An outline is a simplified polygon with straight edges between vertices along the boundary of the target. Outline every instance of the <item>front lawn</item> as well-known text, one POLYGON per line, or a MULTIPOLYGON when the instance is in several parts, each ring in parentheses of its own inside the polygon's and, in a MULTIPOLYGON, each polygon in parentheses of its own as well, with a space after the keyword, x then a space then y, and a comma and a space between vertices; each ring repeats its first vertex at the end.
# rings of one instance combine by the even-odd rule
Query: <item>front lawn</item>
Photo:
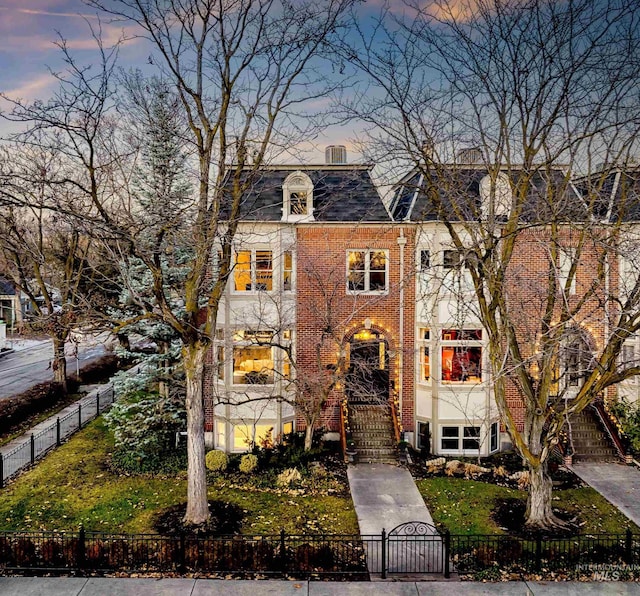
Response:
MULTIPOLYGON (((508 531, 493 519, 494 509, 500 504, 511 500, 526 501, 526 491, 497 485, 492 483, 453 477, 432 477, 415 481, 436 524, 448 528, 451 534, 504 534, 508 531)), ((640 529, 614 507, 596 491, 589 487, 554 490, 554 507, 565 511, 572 517, 576 517, 581 534, 612 533, 624 533, 628 527, 635 533, 640 533, 640 529)))
MULTIPOLYGON (((152 533, 154 520, 157 513, 186 500, 186 478, 184 472, 164 477, 121 475, 114 473, 107 464, 113 445, 113 440, 100 417, 73 437, 70 441, 47 456, 43 461, 0 492, 0 531, 68 530, 76 531, 81 524, 88 530, 133 533, 152 533)), ((284 528, 287 533, 317 533, 358 534, 357 520, 351 500, 343 491, 337 494, 316 493, 303 495, 294 490, 279 490, 275 486, 261 488, 260 483, 248 482, 243 486, 239 477, 211 479, 208 498, 235 504, 243 513, 241 532, 247 534, 274 534, 284 528)))

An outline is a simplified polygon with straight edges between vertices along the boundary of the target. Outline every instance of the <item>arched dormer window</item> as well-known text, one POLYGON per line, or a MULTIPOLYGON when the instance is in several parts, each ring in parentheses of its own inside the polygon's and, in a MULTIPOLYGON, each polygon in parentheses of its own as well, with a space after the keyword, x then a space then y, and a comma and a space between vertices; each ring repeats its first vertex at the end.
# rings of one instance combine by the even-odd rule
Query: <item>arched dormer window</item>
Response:
POLYGON ((509 216, 511 209, 513 198, 513 192, 509 178, 504 172, 499 172, 494 178, 489 174, 483 177, 480 182, 479 189, 481 201, 481 207, 483 218, 494 217, 503 220, 509 216))
POLYGON ((299 170, 290 174, 283 183, 283 221, 305 221, 313 219, 313 184, 309 176, 299 170))

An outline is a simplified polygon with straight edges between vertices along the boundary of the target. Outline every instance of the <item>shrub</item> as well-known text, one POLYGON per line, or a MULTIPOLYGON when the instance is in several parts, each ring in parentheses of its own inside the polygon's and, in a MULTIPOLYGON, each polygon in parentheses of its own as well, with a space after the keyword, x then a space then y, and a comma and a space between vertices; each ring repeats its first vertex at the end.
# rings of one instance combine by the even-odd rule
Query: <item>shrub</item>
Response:
POLYGON ((242 456, 239 466, 239 471, 246 474, 250 474, 255 471, 258 466, 258 459, 256 455, 252 454, 247 454, 242 456))
POLYGON ((162 466, 162 459, 174 449, 175 432, 184 428, 186 415, 183 398, 177 393, 168 397, 152 392, 136 390, 123 395, 104 416, 108 428, 113 432, 115 440, 113 459, 115 467, 130 472, 158 471, 162 466))
POLYGON ((207 469, 213 472, 219 473, 223 472, 227 469, 228 465, 228 459, 227 454, 222 451, 218 450, 210 450, 206 455, 206 465, 207 469))

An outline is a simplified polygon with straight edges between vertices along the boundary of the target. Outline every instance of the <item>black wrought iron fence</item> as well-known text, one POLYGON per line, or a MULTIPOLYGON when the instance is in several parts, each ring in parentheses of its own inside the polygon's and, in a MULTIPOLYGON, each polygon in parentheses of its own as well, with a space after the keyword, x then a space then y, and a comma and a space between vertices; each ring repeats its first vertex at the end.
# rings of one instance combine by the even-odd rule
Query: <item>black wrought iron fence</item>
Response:
POLYGON ((502 569, 506 571, 539 572, 580 571, 580 566, 617 565, 623 568, 638 567, 640 560, 640 535, 634 535, 628 530, 623 534, 608 535, 602 534, 578 536, 566 538, 546 538, 541 536, 533 539, 526 539, 502 535, 472 535, 468 536, 454 535, 450 537, 450 548, 452 563, 458 573, 472 573, 492 568, 502 569))
POLYGON ((0 532, 0 570, 7 572, 80 572, 88 574, 116 572, 151 572, 194 573, 240 577, 281 576, 305 578, 366 580, 375 574, 383 577, 439 574, 447 578, 452 571, 468 576, 490 568, 514 572, 564 572, 582 573, 603 568, 634 571, 640 568, 640 535, 633 534, 584 536, 562 539, 526 539, 495 535, 471 536, 423 533, 383 533, 379 535, 290 535, 283 532, 275 535, 210 537, 113 534, 81 531, 77 532, 0 532))
POLYGON ((76 533, 41 532, 37 533, 0 533, 0 568, 9 571, 78 571, 102 573, 119 571, 130 572, 155 572, 200 573, 243 576, 254 576, 347 577, 351 579, 369 579, 362 536, 298 536, 284 534, 261 536, 224 536, 212 538, 183 535, 177 536, 108 534, 80 531, 76 533))
POLYGON ((60 444, 112 405, 115 399, 114 390, 112 384, 108 384, 93 391, 76 403, 75 407, 62 416, 57 417, 44 429, 37 433, 32 434, 24 441, 8 452, 0 453, 0 488, 4 487, 5 482, 26 467, 33 464, 51 450, 60 444))

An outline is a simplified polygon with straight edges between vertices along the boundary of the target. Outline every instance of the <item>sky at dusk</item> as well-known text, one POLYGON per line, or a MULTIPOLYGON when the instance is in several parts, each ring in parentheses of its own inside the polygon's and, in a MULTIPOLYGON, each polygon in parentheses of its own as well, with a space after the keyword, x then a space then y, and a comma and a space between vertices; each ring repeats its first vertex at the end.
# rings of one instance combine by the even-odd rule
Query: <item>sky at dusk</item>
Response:
MULTIPOLYGON (((64 71, 61 52, 55 44, 64 38, 68 47, 80 64, 87 65, 93 62, 97 44, 91 34, 91 27, 100 32, 105 45, 113 44, 123 35, 133 38, 134 30, 123 29, 123 23, 110 23, 108 16, 99 18, 95 10, 88 7, 80 0, 0 0, 0 91, 10 97, 31 101, 38 99, 46 101, 58 84, 49 71, 64 71)), ((317 139, 315 143, 316 149, 310 156, 311 161, 323 161, 323 147, 329 144, 344 144, 348 146, 350 162, 359 158, 352 144, 355 133, 353 125, 328 127, 324 138, 317 139)), ((127 68, 147 65, 150 49, 142 39, 130 39, 120 48, 118 64, 127 68)), ((0 136, 12 129, 13 125, 0 121, 0 136)), ((379 3, 375 0, 367 3, 367 10, 377 10, 379 3)), ((0 108, 6 110, 8 105, 4 104, 0 108)))

